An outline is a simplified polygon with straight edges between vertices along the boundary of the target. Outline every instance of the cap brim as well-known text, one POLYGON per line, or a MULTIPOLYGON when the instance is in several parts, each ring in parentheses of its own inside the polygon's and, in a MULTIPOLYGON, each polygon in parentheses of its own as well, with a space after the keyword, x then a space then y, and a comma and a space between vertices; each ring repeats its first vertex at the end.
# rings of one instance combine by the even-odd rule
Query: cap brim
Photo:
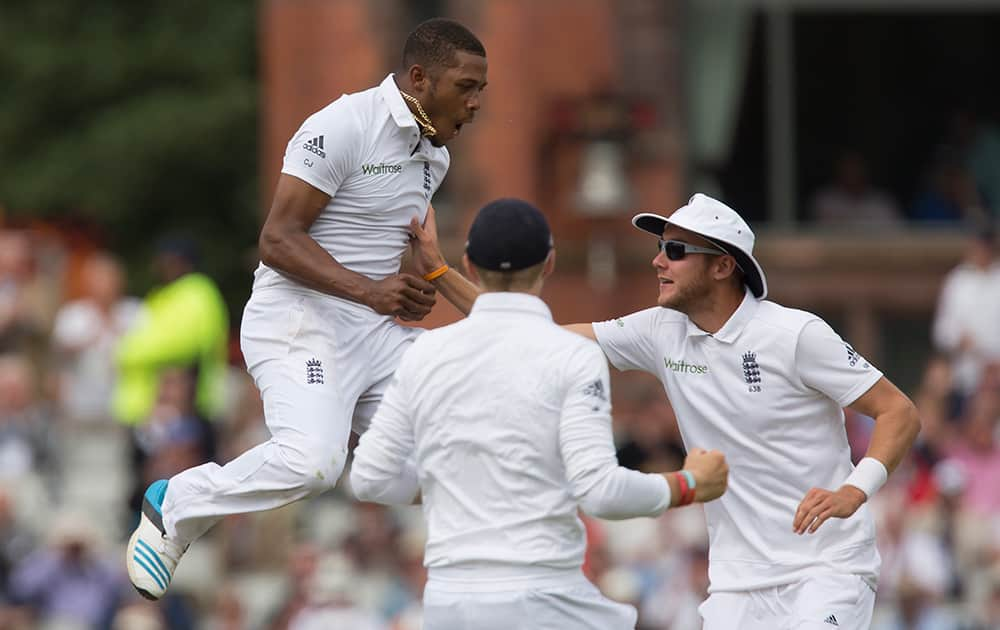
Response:
POLYGON ((666 217, 652 213, 641 213, 636 215, 632 219, 632 224, 637 228, 655 235, 659 238, 662 237, 664 227, 668 221, 666 217))
POLYGON ((684 225, 674 223, 665 217, 654 213, 639 213, 632 218, 632 224, 637 228, 662 238, 664 228, 668 223, 693 232, 716 244, 735 258, 744 275, 744 281, 754 296, 758 299, 764 299, 767 295, 767 284, 763 269, 755 259, 734 245, 709 237, 684 225))

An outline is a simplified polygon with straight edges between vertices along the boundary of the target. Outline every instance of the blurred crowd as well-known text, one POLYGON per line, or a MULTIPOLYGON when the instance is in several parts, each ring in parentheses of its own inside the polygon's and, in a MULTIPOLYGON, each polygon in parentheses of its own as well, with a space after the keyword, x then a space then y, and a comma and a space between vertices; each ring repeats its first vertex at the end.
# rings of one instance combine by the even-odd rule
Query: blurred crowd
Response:
MULTIPOLYGON (((165 600, 154 605, 138 597, 127 581, 123 559, 126 536, 135 524, 141 493, 148 483, 209 460, 225 461, 267 438, 259 394, 245 372, 226 309, 210 278, 198 271, 198 252, 191 242, 175 238, 157 242, 152 273, 158 284, 140 298, 125 294, 125 269, 112 253, 92 248, 83 250, 45 229, 0 229, 0 628, 155 630, 171 628, 302 630, 345 627, 360 630, 417 630, 420 626, 424 527, 418 507, 389 508, 355 502, 345 484, 320 497, 271 512, 227 518, 190 549, 165 600)), ((956 177, 920 210, 930 216, 977 224, 964 258, 945 279, 930 336, 935 349, 912 396, 920 411, 924 426, 916 448, 871 502, 877 519, 883 565, 873 628, 881 630, 978 630, 1000 627, 1000 310, 1000 268, 996 238, 978 218, 989 213, 1000 190, 972 182, 975 162, 950 159, 942 168, 956 177)), ((641 630, 683 630, 701 628, 697 609, 707 589, 707 536, 701 509, 688 507, 657 518, 615 522, 586 519, 589 544, 585 572, 609 596, 639 608, 641 630)), ((680 468, 684 453, 673 413, 656 380, 615 376, 615 428, 621 464, 652 472, 680 468)), ((857 216, 889 224, 899 218, 893 202, 868 185, 862 159, 852 153, 841 163, 839 185, 817 194, 816 217, 857 216)), ((848 412, 847 427, 855 462, 863 456, 874 421, 848 412)), ((966 152, 999 161, 1000 138, 994 149, 966 152)))
POLYGON ((1000 216, 1000 127, 992 120, 978 115, 975 110, 959 108, 953 113, 946 132, 927 158, 920 186, 912 192, 910 199, 900 200, 878 185, 867 155, 855 148, 845 148, 833 156, 828 182, 811 197, 807 211, 810 219, 825 229, 880 231, 895 229, 904 225, 961 226, 994 224, 1000 216))

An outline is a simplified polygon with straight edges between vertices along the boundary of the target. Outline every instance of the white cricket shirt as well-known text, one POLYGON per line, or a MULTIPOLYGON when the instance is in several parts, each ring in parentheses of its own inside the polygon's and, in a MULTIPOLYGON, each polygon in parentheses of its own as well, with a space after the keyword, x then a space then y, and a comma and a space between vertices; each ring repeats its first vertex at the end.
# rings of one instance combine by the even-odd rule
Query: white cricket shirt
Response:
POLYGON ((606 519, 658 515, 670 505, 670 487, 662 476, 619 468, 612 439, 607 361, 596 344, 555 324, 544 301, 524 293, 486 293, 478 297, 467 319, 422 334, 404 355, 369 429, 361 437, 349 479, 358 499, 386 502, 412 501, 419 487, 429 533, 424 559, 431 579, 458 582, 533 579, 554 573, 580 572, 585 550, 585 534, 577 509, 606 519))
MULTIPOLYGON (((287 145, 282 172, 302 180, 332 197, 309 230, 310 236, 344 267, 378 281, 397 272, 408 243, 410 219, 416 216, 423 221, 432 197, 445 177, 450 161, 447 148, 434 146, 421 136, 414 117, 406 105, 390 73, 378 87, 343 96, 306 119, 287 145)), ((282 286, 305 287, 261 263, 255 274, 255 288, 282 286)))
POLYGON ((797 506, 812 487, 837 490, 852 470, 842 408, 853 403, 883 376, 816 315, 755 299, 749 291, 735 313, 715 335, 704 332, 680 312, 656 306, 618 319, 593 324, 597 340, 613 365, 623 370, 642 369, 659 377, 675 411, 686 448, 721 449, 730 467, 728 490, 720 499, 705 505, 710 541, 710 591, 747 590, 791 583, 818 569, 858 574, 875 582, 880 561, 875 545, 874 523, 866 503, 849 519, 828 519, 815 534, 795 535, 792 526, 797 506))

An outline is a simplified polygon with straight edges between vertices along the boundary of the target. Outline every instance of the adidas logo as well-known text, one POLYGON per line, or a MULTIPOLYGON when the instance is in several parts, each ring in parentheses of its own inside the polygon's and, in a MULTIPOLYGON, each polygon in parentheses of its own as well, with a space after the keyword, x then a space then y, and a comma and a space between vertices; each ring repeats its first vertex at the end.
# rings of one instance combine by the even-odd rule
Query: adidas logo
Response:
POLYGON ((306 142, 303 146, 304 148, 322 158, 326 158, 326 154, 324 150, 324 136, 321 135, 306 142))
POLYGON ((826 623, 839 627, 839 623, 836 618, 835 615, 831 614, 823 621, 826 623))

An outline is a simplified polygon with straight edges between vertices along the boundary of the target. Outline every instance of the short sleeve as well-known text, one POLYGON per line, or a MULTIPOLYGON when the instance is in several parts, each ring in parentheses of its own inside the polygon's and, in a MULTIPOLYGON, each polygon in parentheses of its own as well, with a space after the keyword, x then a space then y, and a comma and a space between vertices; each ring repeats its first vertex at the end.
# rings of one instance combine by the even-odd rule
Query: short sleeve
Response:
POLYGON ((295 134, 287 145, 281 172, 302 180, 333 197, 349 174, 357 168, 363 140, 363 134, 360 122, 348 108, 334 104, 308 118, 295 134))
POLYGON ((823 393, 843 407, 851 405, 866 392, 882 377, 882 373, 856 351, 825 322, 819 319, 808 321, 799 334, 795 355, 796 367, 800 378, 805 385, 823 393))
POLYGON ((655 373, 657 356, 654 331, 657 319, 656 315, 660 308, 654 307, 622 317, 592 324, 597 342, 609 360, 617 369, 625 371, 637 369, 655 373))

